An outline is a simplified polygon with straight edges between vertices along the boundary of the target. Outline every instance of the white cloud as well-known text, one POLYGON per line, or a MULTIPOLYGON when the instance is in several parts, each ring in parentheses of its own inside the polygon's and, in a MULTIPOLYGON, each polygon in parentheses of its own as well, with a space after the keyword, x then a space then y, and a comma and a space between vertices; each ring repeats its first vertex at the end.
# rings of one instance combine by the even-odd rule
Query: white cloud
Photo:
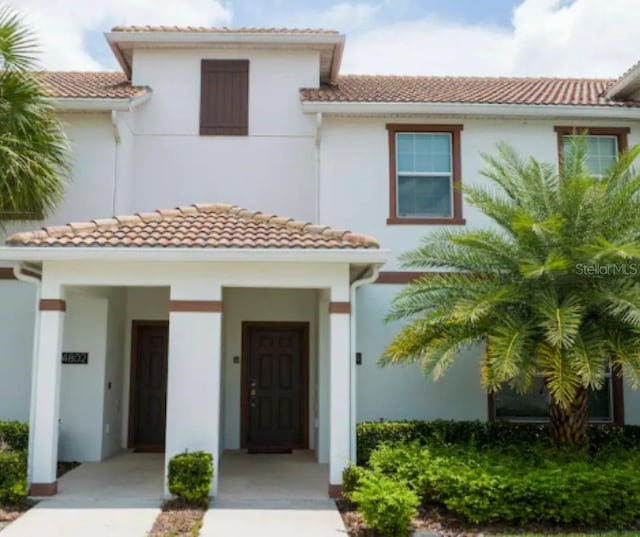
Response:
MULTIPOLYGON (((269 9, 260 16, 264 25, 336 28, 348 34, 342 72, 361 73, 480 75, 528 75, 616 77, 640 57, 640 17, 639 0, 523 0, 513 12, 513 28, 461 23, 430 15, 400 22, 387 22, 384 17, 392 12, 397 18, 409 0, 339 0, 323 10, 304 8, 305 2, 282 0, 276 3, 252 4, 256 8, 269 9)), ((116 24, 229 25, 232 20, 232 0, 8 0, 12 5, 27 17, 43 44, 42 64, 49 69, 102 69, 110 53, 98 34, 116 24)))
POLYGON ((101 64, 86 50, 86 37, 88 32, 105 31, 114 25, 135 24, 168 25, 224 25, 230 22, 232 15, 230 6, 219 0, 140 0, 9 0, 9 4, 21 13, 38 36, 42 48, 41 61, 42 65, 50 69, 86 69, 93 70, 102 68, 101 64))
POLYGON ((640 11, 637 0, 574 0, 570 3, 560 0, 524 0, 514 11, 512 29, 458 23, 429 16, 418 20, 378 26, 352 36, 348 35, 342 72, 361 73, 479 75, 526 75, 616 77, 639 59, 640 53, 640 11))

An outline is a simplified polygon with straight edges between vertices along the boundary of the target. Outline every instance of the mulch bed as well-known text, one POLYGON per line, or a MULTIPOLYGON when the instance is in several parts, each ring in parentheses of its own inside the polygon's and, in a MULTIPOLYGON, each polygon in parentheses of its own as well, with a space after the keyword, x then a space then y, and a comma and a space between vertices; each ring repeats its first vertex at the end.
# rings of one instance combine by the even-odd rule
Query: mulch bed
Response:
POLYGON ((162 512, 157 518, 151 531, 147 537, 196 537, 199 533, 202 524, 202 520, 207 509, 207 506, 195 506, 180 500, 169 500, 163 505, 162 512))
MULTIPOLYGON (((419 509, 419 514, 414 520, 412 526, 414 530, 437 532, 443 537, 483 537, 503 533, 511 534, 520 533, 542 533, 546 535, 571 532, 592 533, 596 535, 600 533, 592 528, 559 526, 553 527, 538 525, 530 525, 522 527, 512 527, 498 524, 492 525, 475 526, 464 522, 461 518, 456 516, 436 506, 419 509)), ((357 511, 355 505, 347 500, 341 499, 336 502, 344 523, 350 537, 383 537, 376 532, 368 528, 357 511)))
POLYGON ((28 510, 35 504, 33 503, 24 503, 26 504, 15 506, 0 506, 0 530, 4 529, 7 526, 12 522, 18 518, 28 510))

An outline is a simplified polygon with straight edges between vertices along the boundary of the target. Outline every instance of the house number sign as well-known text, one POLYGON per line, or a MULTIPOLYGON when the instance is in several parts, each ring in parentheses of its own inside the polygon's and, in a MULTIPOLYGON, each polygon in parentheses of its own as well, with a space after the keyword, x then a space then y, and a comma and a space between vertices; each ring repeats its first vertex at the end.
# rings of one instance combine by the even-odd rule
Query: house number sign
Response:
POLYGON ((62 364, 71 364, 75 365, 82 364, 88 364, 88 352, 62 352, 62 364))

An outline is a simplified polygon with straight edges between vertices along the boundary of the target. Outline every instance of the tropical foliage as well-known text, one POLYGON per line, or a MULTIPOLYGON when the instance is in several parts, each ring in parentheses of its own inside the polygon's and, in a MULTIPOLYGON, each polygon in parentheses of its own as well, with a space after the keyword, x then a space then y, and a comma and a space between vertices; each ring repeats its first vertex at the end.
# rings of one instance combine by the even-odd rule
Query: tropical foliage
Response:
POLYGON ((623 153, 612 167, 602 177, 590 174, 585 164, 585 139, 578 137, 570 144, 559 173, 554 165, 519 156, 508 144, 499 145, 497 157, 485 156, 484 185, 467 186, 464 190, 467 202, 484 213, 494 224, 484 229, 444 229, 427 235, 418 248, 401 256, 404 267, 442 273, 423 276, 398 294, 387 319, 409 321, 384 352, 382 365, 421 361, 425 371, 438 380, 464 349, 479 344, 485 347, 482 369, 482 384, 488 391, 496 391, 506 382, 520 392, 526 392, 537 375, 542 375, 550 398, 551 430, 555 442, 582 444, 585 440, 587 390, 602 388, 610 365, 636 388, 640 380, 640 177, 631 166, 640 152, 640 146, 623 153))
POLYGON ((36 66, 37 44, 34 36, 18 16, 8 8, 1 8, 0 13, 0 219, 28 219, 44 217, 61 201, 68 169, 68 145, 59 119, 37 79, 36 66))

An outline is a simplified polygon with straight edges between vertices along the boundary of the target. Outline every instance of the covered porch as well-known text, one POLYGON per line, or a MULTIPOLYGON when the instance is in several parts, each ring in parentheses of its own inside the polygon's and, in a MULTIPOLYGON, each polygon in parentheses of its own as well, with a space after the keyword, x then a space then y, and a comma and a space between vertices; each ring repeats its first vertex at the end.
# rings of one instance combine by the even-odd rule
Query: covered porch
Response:
POLYGON ((234 497, 252 489, 258 494, 291 497, 339 494, 344 467, 355 457, 355 376, 353 300, 355 288, 374 279, 387 254, 370 238, 310 225, 213 204, 112 220, 110 224, 92 223, 13 237, 0 256, 28 264, 39 291, 32 388, 30 455, 31 492, 38 496, 57 493, 55 466, 61 455, 70 458, 79 440, 95 444, 93 460, 101 461, 92 473, 87 464, 70 473, 99 476, 98 468, 132 461, 153 450, 162 488, 161 494, 166 495, 166 469, 169 458, 184 451, 204 450, 214 455, 213 495, 234 497), (263 238, 234 247, 211 245, 218 224, 237 230, 252 226, 252 235, 285 235, 287 247, 268 245, 263 238), (202 233, 202 246, 181 245, 136 244, 125 240, 128 233, 151 237, 166 223, 159 237, 202 233), (68 426, 77 410, 99 401, 94 410, 95 428, 89 439, 83 426, 92 420, 75 417, 75 427, 68 426), (89 354, 89 369, 76 366, 62 372, 61 353, 89 354), (94 242, 106 234, 110 248, 99 248, 94 242), (111 456, 126 447, 138 453, 111 456), (87 384, 79 380, 83 375, 93 379, 87 384), (68 402, 70 393, 75 396, 75 405, 68 402), (62 407, 64 419, 59 428, 62 407))
MULTIPOLYGON (((327 498, 328 465, 317 464, 312 452, 303 451, 286 454, 272 454, 250 455, 245 452, 227 451, 222 456, 219 467, 220 474, 218 499, 238 501, 255 500, 321 500, 327 498)), ((104 500, 160 501, 164 496, 164 455, 160 453, 144 453, 122 452, 103 461, 83 463, 59 479, 57 499, 73 502, 94 502, 104 500)))

